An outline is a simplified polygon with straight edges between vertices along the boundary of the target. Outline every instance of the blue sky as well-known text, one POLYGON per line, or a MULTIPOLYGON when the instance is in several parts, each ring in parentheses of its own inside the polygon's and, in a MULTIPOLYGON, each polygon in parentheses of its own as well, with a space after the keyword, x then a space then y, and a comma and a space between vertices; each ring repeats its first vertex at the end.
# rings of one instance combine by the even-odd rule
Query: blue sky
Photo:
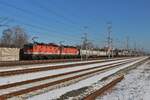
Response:
MULTIPOLYGON (((115 44, 120 46, 118 47, 124 47, 123 41, 124 43, 126 36, 130 37, 130 47, 133 47, 133 45, 136 41, 138 47, 143 47, 146 49, 150 50, 150 44, 149 46, 150 38, 150 27, 149 29, 150 23, 150 0, 0 0, 0 17, 7 17, 11 20, 8 24, 11 26, 19 25, 26 30, 30 37, 37 36, 39 37, 38 41, 43 42, 54 42, 58 43, 60 41, 65 41, 66 44, 78 44, 82 41, 80 39, 84 32, 87 32, 89 39, 99 46, 103 46, 106 39, 107 26, 106 23, 110 21, 112 22, 112 34, 115 44), (84 29, 85 25, 89 28, 84 29)), ((0 36, 3 30, 7 27, 0 27, 0 36)))

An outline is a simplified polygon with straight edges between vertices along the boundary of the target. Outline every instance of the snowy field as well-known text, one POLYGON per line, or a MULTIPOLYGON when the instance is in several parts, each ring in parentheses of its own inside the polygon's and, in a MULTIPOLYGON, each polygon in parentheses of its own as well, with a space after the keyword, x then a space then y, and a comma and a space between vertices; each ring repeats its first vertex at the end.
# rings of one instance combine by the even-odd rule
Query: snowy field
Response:
MULTIPOLYGON (((71 74, 67 75, 58 77, 50 79, 40 81, 36 82, 35 81, 33 85, 33 83, 22 85, 17 87, 13 87, 8 89, 4 89, 0 90, 0 92, 1 90, 0 95, 8 93, 11 91, 21 90, 27 88, 34 87, 32 86, 37 86, 41 84, 45 84, 51 82, 57 81, 63 79, 71 77, 78 75, 84 74, 89 72, 99 70, 105 68, 103 67, 98 67, 100 68, 85 71, 83 72, 74 73, 70 75, 71 74)), ((113 64, 116 65, 118 64, 113 64)), ((108 65, 107 67, 109 67, 108 65)))
MULTIPOLYGON (((41 100, 42 97, 42 100, 50 100, 58 98, 62 95, 70 91, 79 89, 85 87, 90 86, 100 80, 104 78, 105 77, 109 76, 125 68, 129 67, 129 66, 141 61, 144 59, 146 58, 144 58, 139 60, 138 60, 128 64, 118 67, 108 71, 102 73, 89 78, 78 82, 74 84, 64 87, 50 91, 43 94, 38 95, 31 98, 28 98, 28 100, 41 100)), ((106 100, 108 100, 107 98, 106 100)), ((110 100, 112 100, 111 98, 110 100)))
POLYGON ((83 61, 67 62, 52 63, 42 64, 36 64, 30 65, 26 65, 12 66, 14 67, 10 66, 12 67, 7 66, 3 67, 0 67, 0 72, 5 71, 19 70, 24 69, 34 68, 43 67, 57 66, 65 65, 76 64, 90 63, 93 62, 100 62, 103 61, 101 62, 106 61, 116 60, 120 58, 116 58, 114 59, 107 59, 97 60, 83 61))
POLYGON ((60 74, 64 73, 78 70, 85 69, 98 66, 102 66, 103 65, 115 63, 125 61, 138 59, 140 58, 131 58, 129 59, 121 60, 106 62, 94 64, 85 65, 74 67, 70 67, 69 69, 69 66, 66 70, 66 68, 61 69, 57 69, 53 70, 43 71, 31 73, 16 75, 11 76, 7 77, 0 77, 0 85, 11 83, 22 81, 33 79, 52 75, 60 74))
POLYGON ((123 80, 114 87, 111 91, 105 93, 107 94, 103 95, 105 96, 99 97, 95 100, 150 100, 150 61, 147 62, 142 65, 141 65, 135 69, 134 69, 130 71, 125 75, 125 79, 123 80))

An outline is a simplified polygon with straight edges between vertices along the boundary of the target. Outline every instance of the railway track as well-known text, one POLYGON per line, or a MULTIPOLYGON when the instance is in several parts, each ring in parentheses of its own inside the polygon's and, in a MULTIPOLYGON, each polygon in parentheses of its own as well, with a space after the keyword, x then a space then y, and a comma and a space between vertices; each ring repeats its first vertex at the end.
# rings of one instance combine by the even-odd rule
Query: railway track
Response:
POLYGON ((38 64, 52 63, 56 62, 54 63, 63 62, 67 62, 80 61, 80 59, 61 59, 57 60, 37 60, 23 61, 8 61, 2 62, 0 63, 0 67, 11 66, 24 65, 38 64))
POLYGON ((119 82, 124 78, 124 75, 120 75, 120 76, 110 82, 101 88, 90 94, 83 98, 83 100, 95 100, 96 98, 97 97, 101 95, 110 88, 111 88, 119 82))
POLYGON ((112 64, 110 64, 99 66, 94 67, 90 68, 83 69, 69 72, 64 73, 55 75, 48 76, 34 79, 30 80, 22 81, 23 82, 18 82, 10 84, 4 85, 0 85, 0 89, 4 89, 12 87, 19 85, 24 85, 26 83, 30 83, 34 82, 41 81, 48 79, 56 78, 61 76, 68 75, 81 72, 92 70, 96 69, 100 69, 103 70, 111 67, 111 68, 119 64, 123 64, 128 62, 130 61, 125 61, 123 62, 119 63, 121 62, 117 63, 119 62, 115 63, 114 62, 112 67, 112 64), (107 67, 108 66, 110 67, 107 67))
POLYGON ((134 61, 138 59, 131 59, 133 60, 122 61, 115 63, 117 62, 110 64, 103 65, 101 66, 97 66, 92 68, 88 68, 83 70, 79 70, 66 73, 54 75, 52 76, 43 77, 35 79, 23 81, 9 84, 1 85, 0 88, 1 94, 0 92, 0 97, 1 99, 5 99, 20 95, 21 95, 35 91, 41 89, 48 87, 53 86, 70 81, 76 79, 80 79, 81 77, 85 77, 89 76, 88 77, 92 75, 103 71, 110 70, 113 68, 115 68, 121 66, 121 65, 129 63, 134 61), (10 91, 12 92, 9 92, 10 91))
MULTIPOLYGON (((38 64, 43 64, 50 63, 54 63, 67 62, 72 62, 81 61, 81 59, 57 59, 53 60, 34 60, 26 61, 28 60, 24 61, 10 61, 0 62, 0 67, 11 66, 25 65, 38 64)), ((106 57, 104 58, 89 58, 88 61, 93 60, 104 59, 106 59, 106 57)), ((83 59, 83 61, 87 61, 88 60, 83 59)))
POLYGON ((65 73, 78 70, 84 70, 88 68, 91 68, 95 66, 99 66, 99 67, 101 66, 110 64, 119 62, 127 60, 128 59, 123 60, 113 61, 101 63, 95 64, 85 65, 81 66, 71 67, 64 68, 52 70, 40 71, 33 73, 29 73, 17 75, 13 75, 9 73, 10 74, 9 76, 7 72, 7 76, 3 77, 5 76, 1 76, 0 80, 1 79, 0 85, 6 83, 10 82, 9 83, 12 81, 16 81, 16 78, 23 81, 26 79, 31 80, 29 79, 39 78, 41 74, 44 78, 44 76, 46 77, 48 75, 62 74, 65 73), (25 78, 22 78, 23 77, 25 78))
POLYGON ((95 64, 105 62, 115 61, 120 60, 124 60, 124 58, 117 58, 119 59, 115 59, 101 60, 95 60, 97 61, 93 60, 95 61, 84 62, 80 62, 69 64, 61 64, 63 65, 60 64, 56 65, 58 64, 54 65, 50 66, 51 65, 41 67, 35 66, 37 67, 33 66, 35 67, 28 67, 26 68, 27 67, 23 68, 19 67, 14 67, 14 70, 13 68, 9 69, 8 67, 4 69, 0 68, 0 76, 7 76, 21 74, 30 73, 42 71, 53 70, 65 68, 75 67, 80 66, 92 64, 95 64))

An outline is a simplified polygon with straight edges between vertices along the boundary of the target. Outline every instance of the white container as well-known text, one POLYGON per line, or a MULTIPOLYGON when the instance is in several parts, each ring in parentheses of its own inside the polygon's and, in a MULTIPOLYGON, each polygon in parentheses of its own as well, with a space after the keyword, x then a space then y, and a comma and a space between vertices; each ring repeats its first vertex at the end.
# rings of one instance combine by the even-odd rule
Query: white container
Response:
POLYGON ((19 59, 19 55, 20 49, 18 48, 2 48, 1 46, 0 51, 0 61, 18 61, 19 59))

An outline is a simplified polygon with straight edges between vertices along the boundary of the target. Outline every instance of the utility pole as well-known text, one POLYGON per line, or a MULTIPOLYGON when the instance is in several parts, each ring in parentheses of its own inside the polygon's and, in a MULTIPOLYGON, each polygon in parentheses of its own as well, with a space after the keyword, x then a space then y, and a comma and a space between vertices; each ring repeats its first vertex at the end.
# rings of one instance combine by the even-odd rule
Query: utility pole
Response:
POLYGON ((130 54, 129 45, 129 37, 127 35, 126 40, 126 49, 128 53, 128 56, 130 54))
POLYGON ((126 40, 126 49, 129 50, 129 37, 127 35, 126 40))
POLYGON ((137 45, 135 41, 134 45, 134 49, 136 52, 137 48, 137 45))
POLYGON ((88 58, 88 54, 87 56, 88 52, 87 49, 88 51, 88 44, 87 33, 84 33, 84 37, 83 38, 84 40, 83 41, 85 46, 86 54, 86 61, 88 58))
MULTIPOLYGON (((89 33, 85 32, 84 31, 83 37, 80 38, 84 40, 83 41, 81 48, 82 46, 82 49, 85 49, 85 54, 86 52, 85 57, 86 55, 86 61, 88 58, 87 52, 88 54, 87 49, 88 51, 88 40, 87 36, 88 38, 87 34, 89 33)), ((89 28, 86 26, 84 26, 84 29, 87 30, 89 28)), ((83 59, 83 55, 81 53, 81 61, 83 59)))
POLYGON ((107 37, 107 44, 108 48, 107 53, 108 53, 108 57, 110 60, 112 48, 112 40, 111 36, 112 30, 112 25, 109 21, 109 23, 107 23, 107 32, 108 36, 107 37))
POLYGON ((83 48, 83 39, 85 38, 81 37, 81 49, 80 53, 81 57, 81 62, 83 59, 83 54, 82 56, 83 48))
POLYGON ((81 57, 81 62, 83 59, 83 53, 82 55, 83 51, 83 47, 84 41, 84 37, 81 37, 81 49, 80 53, 81 57))
POLYGON ((135 56, 137 56, 137 45, 135 40, 134 47, 135 56))
POLYGON ((141 51, 141 55, 144 56, 144 48, 142 46, 141 51))
POLYGON ((111 37, 111 48, 110 46, 111 50, 111 55, 113 59, 114 56, 114 51, 113 53, 114 49, 113 40, 111 37))

